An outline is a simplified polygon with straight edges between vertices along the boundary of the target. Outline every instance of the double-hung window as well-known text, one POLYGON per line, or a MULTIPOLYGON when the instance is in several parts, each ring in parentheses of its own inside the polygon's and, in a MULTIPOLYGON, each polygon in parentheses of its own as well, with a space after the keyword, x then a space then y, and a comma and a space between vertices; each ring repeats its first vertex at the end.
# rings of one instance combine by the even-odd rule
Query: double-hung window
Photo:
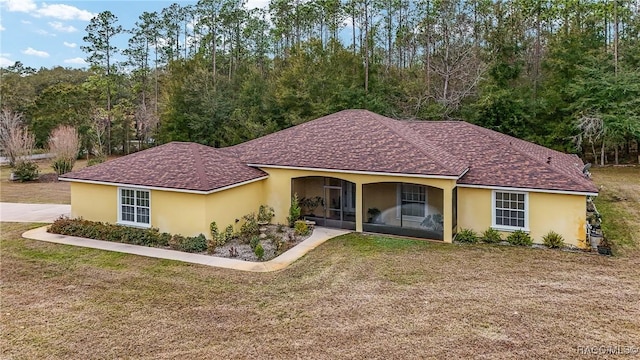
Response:
POLYGON ((426 215, 426 208, 427 200, 426 187, 422 185, 408 184, 398 184, 398 204, 399 206, 398 217, 401 215, 409 220, 414 219, 420 222, 426 215))
POLYGON ((119 199, 118 222, 122 224, 145 227, 150 227, 150 192, 146 190, 119 188, 119 199))
POLYGON ((493 194, 493 227, 500 229, 511 230, 528 230, 528 193, 518 192, 494 191, 493 194))

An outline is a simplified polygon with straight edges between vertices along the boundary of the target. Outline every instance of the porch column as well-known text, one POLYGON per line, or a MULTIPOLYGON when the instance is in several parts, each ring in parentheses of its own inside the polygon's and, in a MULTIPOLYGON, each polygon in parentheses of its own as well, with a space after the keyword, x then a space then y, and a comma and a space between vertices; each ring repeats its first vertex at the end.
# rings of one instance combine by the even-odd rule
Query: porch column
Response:
POLYGON ((443 241, 448 243, 452 243, 452 229, 453 221, 452 217, 453 211, 453 200, 452 187, 445 187, 443 190, 443 220, 443 241))
POLYGON ((356 205, 355 212, 356 232, 363 232, 363 187, 362 183, 356 182, 355 185, 355 191, 356 205))

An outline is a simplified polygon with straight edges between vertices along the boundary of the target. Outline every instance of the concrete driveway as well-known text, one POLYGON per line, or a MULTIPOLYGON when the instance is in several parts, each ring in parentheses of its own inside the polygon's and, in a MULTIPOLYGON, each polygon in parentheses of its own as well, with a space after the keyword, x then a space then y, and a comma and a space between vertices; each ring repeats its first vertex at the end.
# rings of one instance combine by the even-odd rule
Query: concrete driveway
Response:
POLYGON ((71 205, 51 204, 36 204, 10 203, 0 202, 0 221, 7 222, 45 222, 50 223, 62 215, 69 216, 71 209, 71 205))

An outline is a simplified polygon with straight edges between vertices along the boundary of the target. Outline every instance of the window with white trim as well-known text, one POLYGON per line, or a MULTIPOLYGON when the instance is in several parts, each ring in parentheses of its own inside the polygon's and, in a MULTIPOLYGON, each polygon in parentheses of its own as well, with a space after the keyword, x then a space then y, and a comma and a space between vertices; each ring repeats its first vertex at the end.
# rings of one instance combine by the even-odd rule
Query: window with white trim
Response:
POLYGON ((146 190, 119 188, 119 199, 118 222, 123 224, 148 227, 150 224, 150 191, 146 190))
POLYGON ((401 215, 406 218, 415 218, 420 220, 427 215, 427 201, 426 186, 413 184, 404 184, 398 184, 398 204, 399 208, 398 213, 398 218, 401 215))
POLYGON ((527 215, 528 205, 528 193, 516 192, 494 191, 493 194, 493 226, 498 228, 515 229, 524 229, 528 228, 528 219, 527 215))

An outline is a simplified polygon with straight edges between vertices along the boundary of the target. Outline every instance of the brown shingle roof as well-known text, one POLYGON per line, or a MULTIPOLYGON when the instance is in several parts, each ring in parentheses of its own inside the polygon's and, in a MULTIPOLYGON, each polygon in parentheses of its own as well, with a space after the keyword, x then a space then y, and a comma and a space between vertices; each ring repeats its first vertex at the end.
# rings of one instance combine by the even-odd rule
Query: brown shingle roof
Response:
POLYGON ((142 151, 66 174, 61 179, 94 181, 123 184, 207 192, 227 186, 259 178, 268 175, 262 171, 248 166, 236 157, 223 150, 193 143, 172 142, 167 144, 142 151))
POLYGON ((174 142, 67 174, 60 178, 201 191, 206 192, 266 176, 264 172, 247 164, 355 171, 457 177, 460 184, 580 192, 597 192, 595 185, 581 174, 582 162, 577 156, 562 153, 490 130, 461 121, 403 121, 391 119, 365 110, 345 110, 229 148, 217 149, 192 143, 174 142))
POLYGON ((249 164, 285 166, 325 169, 440 176, 460 176, 468 168, 462 160, 440 148, 436 143, 439 139, 415 136, 412 130, 406 127, 405 122, 388 118, 365 110, 345 110, 229 148, 249 164))
POLYGON ((469 171, 457 182, 461 184, 511 187, 580 192, 598 192, 597 188, 592 181, 586 178, 582 173, 583 163, 577 156, 563 153, 497 132, 461 121, 413 121, 406 124, 422 137, 431 137, 441 139, 439 145, 443 150, 455 155, 469 164, 469 171))

